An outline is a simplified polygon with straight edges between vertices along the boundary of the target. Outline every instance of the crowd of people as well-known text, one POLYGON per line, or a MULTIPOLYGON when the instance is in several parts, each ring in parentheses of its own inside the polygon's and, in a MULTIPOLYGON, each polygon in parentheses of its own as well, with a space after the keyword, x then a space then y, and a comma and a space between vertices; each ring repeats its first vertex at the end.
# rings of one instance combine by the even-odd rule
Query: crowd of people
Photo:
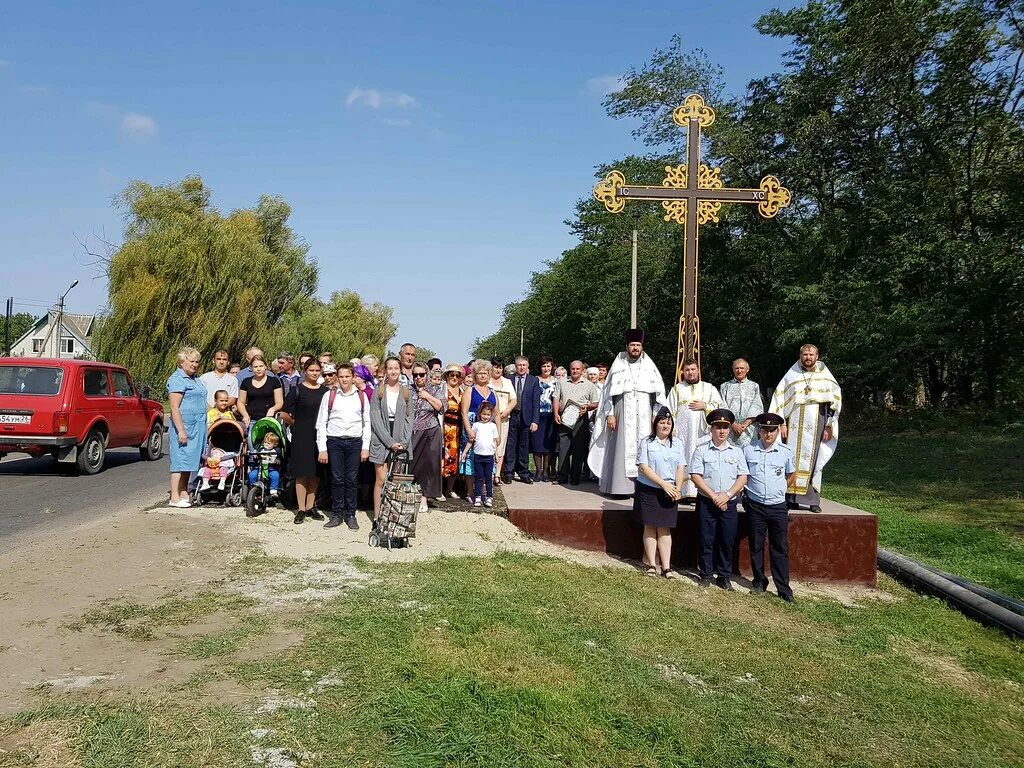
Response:
MULTIPOLYGON (((738 504, 742 499, 751 524, 751 549, 759 563, 767 537, 773 576, 781 597, 790 599, 786 529, 789 509, 801 505, 820 513, 821 470, 836 448, 842 391, 812 344, 802 346, 799 359, 778 384, 767 408, 746 359, 733 361, 733 378, 718 387, 703 381, 697 361, 683 361, 680 382, 667 391, 656 364, 643 350, 643 333, 635 328, 627 333, 625 348, 609 366, 574 360, 565 368, 544 355, 534 365, 522 355, 507 365, 500 358, 445 365, 440 359, 418 360, 416 346, 408 342, 382 362, 373 355, 337 362, 331 353, 281 353, 269 362, 256 346, 246 351, 245 367, 231 363, 227 351, 216 351, 212 370, 198 376, 200 353, 184 348, 168 384, 170 404, 171 506, 188 506, 187 484, 199 465, 206 425, 217 419, 239 419, 245 426, 269 416, 286 425, 291 437, 286 472, 295 482, 297 525, 309 519, 358 530, 357 510, 361 499, 378 514, 381 490, 393 462, 406 461, 429 506, 453 509, 462 499, 474 509, 492 506, 494 484, 549 482, 572 486, 595 479, 602 494, 634 497, 634 507, 643 525, 644 564, 650 574, 671 578, 671 529, 677 525, 679 502, 694 502, 700 523, 699 582, 730 589, 738 504)), ((755 572, 755 589, 767 586, 763 566, 755 572)))

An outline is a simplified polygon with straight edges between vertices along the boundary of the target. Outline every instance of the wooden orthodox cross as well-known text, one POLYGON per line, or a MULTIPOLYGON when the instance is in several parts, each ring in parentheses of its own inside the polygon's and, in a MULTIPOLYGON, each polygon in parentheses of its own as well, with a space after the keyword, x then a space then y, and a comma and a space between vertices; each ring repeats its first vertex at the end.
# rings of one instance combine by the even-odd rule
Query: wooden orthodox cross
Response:
POLYGON ((682 224, 684 228, 682 312, 679 323, 675 383, 681 381, 683 362, 693 358, 700 366, 700 335, 697 305, 698 227, 711 221, 719 222, 718 214, 723 202, 757 204, 760 215, 766 218, 774 217, 780 209, 790 204, 791 196, 775 176, 764 176, 758 189, 724 188, 720 167, 711 168, 701 163, 701 129, 709 127, 715 120, 715 111, 707 106, 700 95, 690 94, 673 112, 673 122, 687 130, 686 164, 666 167, 666 176, 661 187, 627 185, 622 173, 614 169, 594 187, 594 196, 612 213, 622 212, 628 199, 661 201, 666 211, 664 219, 682 224), (690 174, 687 169, 698 169, 690 174))

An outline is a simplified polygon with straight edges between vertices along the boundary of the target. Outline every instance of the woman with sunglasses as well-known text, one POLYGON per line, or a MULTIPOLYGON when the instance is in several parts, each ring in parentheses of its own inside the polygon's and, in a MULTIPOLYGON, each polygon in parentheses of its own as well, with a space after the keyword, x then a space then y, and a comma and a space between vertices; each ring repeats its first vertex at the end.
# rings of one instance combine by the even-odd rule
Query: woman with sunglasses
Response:
POLYGON ((461 418, 460 413, 461 400, 464 389, 463 384, 464 373, 462 367, 456 364, 451 364, 444 370, 445 396, 446 407, 443 414, 443 448, 441 468, 445 495, 453 500, 459 498, 454 488, 459 475, 459 439, 461 418))
POLYGON ((412 369, 413 385, 412 397, 413 425, 410 445, 413 458, 411 469, 415 479, 430 504, 439 501, 443 501, 441 475, 442 433, 438 415, 445 407, 441 388, 430 383, 430 372, 424 363, 415 362, 412 369))

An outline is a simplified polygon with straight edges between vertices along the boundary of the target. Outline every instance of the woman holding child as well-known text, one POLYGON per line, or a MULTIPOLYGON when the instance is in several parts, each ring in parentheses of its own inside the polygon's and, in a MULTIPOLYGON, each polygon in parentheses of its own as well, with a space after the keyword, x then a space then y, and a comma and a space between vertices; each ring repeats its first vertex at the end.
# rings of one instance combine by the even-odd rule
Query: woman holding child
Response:
POLYGON ((306 517, 316 520, 323 520, 324 516, 314 508, 318 484, 318 468, 315 424, 321 401, 327 391, 327 387, 317 383, 322 373, 321 365, 315 357, 310 356, 304 361, 302 381, 291 388, 281 413, 282 421, 291 426, 292 440, 288 468, 296 483, 297 509, 294 519, 295 524, 302 524, 306 517))

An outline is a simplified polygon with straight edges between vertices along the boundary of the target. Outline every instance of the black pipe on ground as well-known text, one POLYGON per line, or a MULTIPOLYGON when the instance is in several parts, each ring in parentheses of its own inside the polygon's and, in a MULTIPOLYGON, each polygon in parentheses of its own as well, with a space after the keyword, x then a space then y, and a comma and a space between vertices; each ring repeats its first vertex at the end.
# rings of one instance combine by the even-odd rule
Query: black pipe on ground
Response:
POLYGON ((878 547, 877 560, 879 569, 914 588, 939 597, 964 614, 988 626, 995 627, 1019 639, 1024 638, 1024 617, 937 573, 912 559, 878 547))
POLYGON ((978 595, 1019 615, 1024 616, 1024 603, 1017 601, 1010 597, 953 574, 944 571, 924 563, 919 564, 942 577, 978 595))

